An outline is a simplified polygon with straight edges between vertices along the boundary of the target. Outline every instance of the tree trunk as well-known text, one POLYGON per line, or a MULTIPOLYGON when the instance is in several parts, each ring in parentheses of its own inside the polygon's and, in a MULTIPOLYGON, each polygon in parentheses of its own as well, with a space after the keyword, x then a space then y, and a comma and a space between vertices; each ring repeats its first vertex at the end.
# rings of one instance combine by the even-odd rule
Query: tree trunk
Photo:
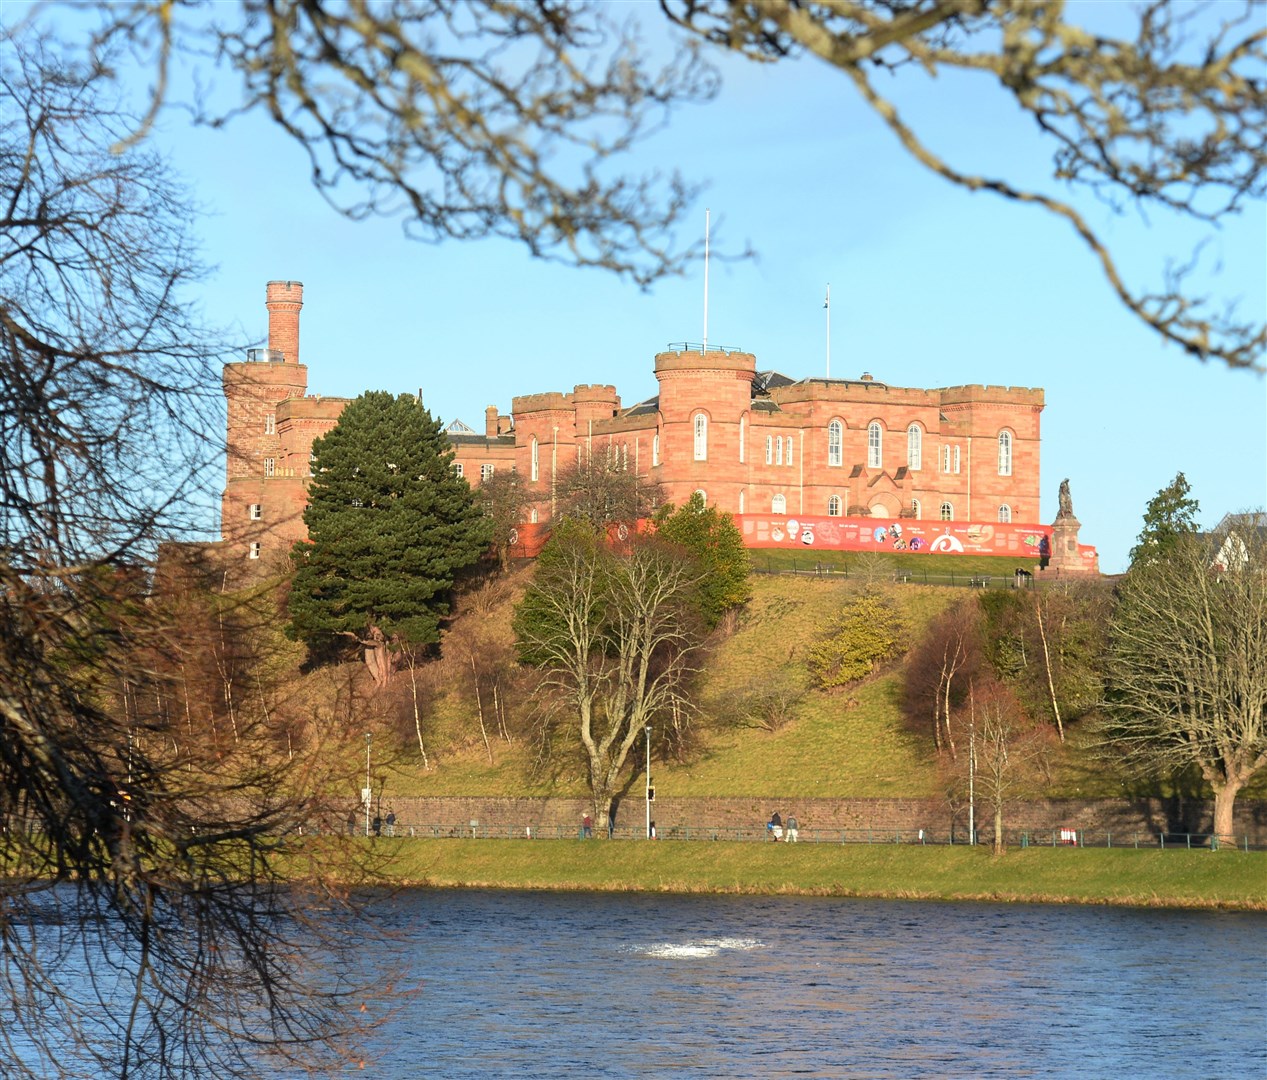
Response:
POLYGON ((1236 846, 1233 816, 1235 801, 1241 785, 1229 782, 1214 786, 1214 805, 1213 834, 1220 846, 1225 845, 1236 846))
POLYGON ((1050 655, 1043 617, 1041 595, 1036 598, 1035 606, 1036 616, 1042 647, 1048 687, 1052 709, 1061 742, 1065 742, 1065 736, 1057 699, 1050 655))
POLYGON ((1000 856, 1004 851, 1005 847, 1003 831, 1003 820, 1002 807, 1001 803, 996 802, 994 807, 993 824, 994 833, 993 844, 993 853, 1000 856))
POLYGON ((481 733, 490 765, 495 761, 492 753, 485 722, 484 711, 480 686, 480 677, 477 662, 473 650, 469 657, 473 675, 474 690, 481 733))

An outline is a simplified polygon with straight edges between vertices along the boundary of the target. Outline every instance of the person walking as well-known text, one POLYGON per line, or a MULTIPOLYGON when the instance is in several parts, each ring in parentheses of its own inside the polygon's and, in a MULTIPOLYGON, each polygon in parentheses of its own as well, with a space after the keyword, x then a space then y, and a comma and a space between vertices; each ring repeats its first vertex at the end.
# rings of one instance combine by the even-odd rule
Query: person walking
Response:
POLYGON ((777 842, 783 839, 783 825, 782 818, 777 810, 772 813, 769 825, 773 840, 777 842))
POLYGON ((396 816, 390 808, 385 820, 386 826, 386 835, 390 837, 394 837, 394 829, 396 821, 396 816))
POLYGON ((593 820, 591 814, 587 813, 583 816, 582 829, 582 838, 587 839, 592 838, 593 830, 593 820))

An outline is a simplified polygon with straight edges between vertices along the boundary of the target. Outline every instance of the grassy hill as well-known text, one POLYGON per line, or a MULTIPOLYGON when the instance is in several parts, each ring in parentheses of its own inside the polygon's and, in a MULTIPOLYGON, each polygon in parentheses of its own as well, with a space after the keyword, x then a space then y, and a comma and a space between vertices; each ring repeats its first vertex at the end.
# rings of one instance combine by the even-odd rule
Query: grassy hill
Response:
MULTIPOLYGON (((655 765, 657 788, 667 796, 920 797, 936 794, 936 769, 929 741, 906 731, 899 716, 900 666, 842 692, 810 690, 804 667, 805 650, 865 579, 891 579, 900 557, 884 556, 884 564, 854 564, 850 574, 753 575, 753 599, 731 633, 717 642, 704 663, 698 715, 692 722, 699 741, 688 760, 655 765), (753 715, 775 698, 774 716, 753 715)), ((415 739, 396 735, 396 758, 386 772, 388 788, 397 795, 581 795, 587 790, 583 763, 559 741, 545 748, 534 734, 534 701, 515 700, 508 710, 519 717, 507 741, 486 717, 489 739, 486 749, 460 648, 454 647, 426 673, 429 690, 422 720, 429 766, 424 768, 415 739)), ((1125 794, 1121 783, 1086 752, 1076 726, 1054 762, 1050 782, 1028 794, 1052 796, 1113 796, 1125 794)), ((477 623, 491 650, 510 643, 509 614, 526 581, 523 570, 473 606, 469 600, 450 641, 463 643, 477 623)), ((891 586, 915 633, 941 609, 967 595, 965 590, 910 583, 891 586)), ((957 573, 1008 574, 1016 561, 997 558, 957 573)), ((407 672, 398 675, 393 694, 408 697, 407 672)), ((940 573, 927 556, 910 556, 940 573)))

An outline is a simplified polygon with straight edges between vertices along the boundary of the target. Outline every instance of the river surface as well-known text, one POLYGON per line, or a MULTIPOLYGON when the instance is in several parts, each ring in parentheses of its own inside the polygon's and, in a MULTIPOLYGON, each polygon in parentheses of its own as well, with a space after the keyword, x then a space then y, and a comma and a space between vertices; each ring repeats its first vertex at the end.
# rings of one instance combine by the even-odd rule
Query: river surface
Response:
POLYGON ((1164 1080, 1267 1077, 1267 915, 1098 908, 786 898, 532 893, 415 890, 377 900, 371 912, 390 938, 372 949, 397 967, 390 992, 370 1004, 370 1013, 392 1010, 372 1039, 364 1074, 379 1077, 507 1078, 610 1077, 1005 1077, 1164 1080))

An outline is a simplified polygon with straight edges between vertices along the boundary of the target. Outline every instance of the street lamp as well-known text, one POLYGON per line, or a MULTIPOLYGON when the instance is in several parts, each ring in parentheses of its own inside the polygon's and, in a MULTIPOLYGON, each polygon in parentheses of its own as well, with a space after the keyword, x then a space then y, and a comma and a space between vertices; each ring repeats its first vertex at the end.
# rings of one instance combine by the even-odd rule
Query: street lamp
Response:
POLYGON ((646 768, 645 772, 646 778, 646 838, 651 839, 651 802, 652 796, 650 766, 650 747, 651 725, 647 724, 644 729, 646 740, 646 768))
POLYGON ((367 732, 365 736, 366 742, 366 783, 361 795, 365 810, 365 834, 367 838, 370 834, 370 810, 372 795, 370 761, 372 734, 367 732))

